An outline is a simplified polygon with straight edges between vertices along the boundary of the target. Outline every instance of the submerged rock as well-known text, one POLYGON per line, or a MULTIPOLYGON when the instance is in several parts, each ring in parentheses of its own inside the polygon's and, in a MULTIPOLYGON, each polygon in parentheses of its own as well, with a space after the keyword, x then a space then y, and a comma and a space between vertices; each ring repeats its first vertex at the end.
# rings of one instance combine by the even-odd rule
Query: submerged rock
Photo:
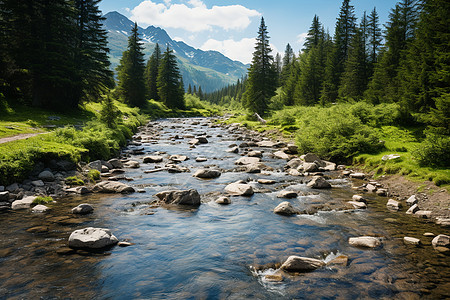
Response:
POLYGON ((305 272, 312 271, 321 267, 325 265, 326 264, 322 261, 317 259, 297 256, 291 256, 282 264, 281 269, 291 272, 305 272))
POLYGON ((165 204, 184 205, 195 206, 199 206, 201 203, 201 199, 199 193, 194 188, 189 190, 176 190, 166 191, 160 192, 155 195, 159 200, 165 204))
POLYGON ((358 247, 375 248, 381 246, 382 244, 380 239, 375 237, 367 236, 364 236, 360 237, 355 237, 349 238, 349 244, 353 246, 358 247))
POLYGON ((298 210, 293 207, 290 202, 285 201, 281 203, 273 210, 274 213, 284 215, 289 215, 298 214, 298 210))
POLYGON ((83 215, 91 213, 94 209, 92 205, 85 203, 83 203, 73 208, 72 211, 73 214, 78 214, 83 215))
POLYGON ((69 247, 74 248, 87 248, 98 249, 107 247, 118 243, 118 239, 113 235, 109 229, 88 227, 80 230, 76 230, 70 235, 69 240, 69 247))

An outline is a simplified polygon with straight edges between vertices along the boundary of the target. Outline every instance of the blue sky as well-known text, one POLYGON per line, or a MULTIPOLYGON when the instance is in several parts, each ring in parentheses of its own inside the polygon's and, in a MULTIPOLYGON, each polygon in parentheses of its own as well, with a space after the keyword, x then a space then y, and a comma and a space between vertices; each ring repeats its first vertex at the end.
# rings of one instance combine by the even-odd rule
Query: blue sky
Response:
MULTIPOLYGON (((176 40, 181 40, 194 47, 204 50, 216 50, 221 52, 232 59, 246 63, 250 62, 261 16, 265 19, 274 53, 278 50, 282 55, 288 42, 297 53, 302 47, 304 38, 311 24, 313 18, 316 13, 322 24, 333 34, 336 21, 342 1, 338 0, 249 0, 243 1, 229 0, 104 0, 99 5, 104 14, 110 11, 118 11, 145 28, 150 25, 158 26, 166 30, 171 37, 176 40)), ((390 11, 396 4, 398 0, 354 0, 350 2, 354 7, 359 22, 365 10, 368 15, 375 5, 382 25, 386 23, 390 11)))

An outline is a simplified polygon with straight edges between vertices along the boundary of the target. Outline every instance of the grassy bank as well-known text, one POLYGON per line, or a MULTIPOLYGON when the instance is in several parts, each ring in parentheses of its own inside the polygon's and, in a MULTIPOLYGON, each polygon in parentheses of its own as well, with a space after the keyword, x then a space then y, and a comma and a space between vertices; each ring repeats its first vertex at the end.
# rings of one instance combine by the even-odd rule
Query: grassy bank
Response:
POLYGON ((293 141, 298 145, 301 153, 314 152, 324 159, 330 160, 338 163, 350 164, 369 172, 373 172, 376 177, 388 174, 401 174, 414 181, 432 181, 438 186, 450 189, 450 170, 444 165, 449 162, 442 161, 441 166, 424 166, 421 158, 427 155, 434 155, 445 158, 448 151, 444 143, 432 145, 426 150, 423 141, 428 138, 424 133, 424 128, 418 125, 414 127, 401 126, 402 122, 402 115, 397 104, 387 104, 373 105, 361 102, 356 104, 341 103, 327 107, 286 107, 276 111, 266 118, 267 124, 261 124, 249 116, 241 114, 228 120, 229 123, 239 122, 250 128, 260 131, 266 131, 275 129, 282 133, 284 137, 293 141), (383 156, 396 153, 401 157, 391 160, 382 160, 383 156))

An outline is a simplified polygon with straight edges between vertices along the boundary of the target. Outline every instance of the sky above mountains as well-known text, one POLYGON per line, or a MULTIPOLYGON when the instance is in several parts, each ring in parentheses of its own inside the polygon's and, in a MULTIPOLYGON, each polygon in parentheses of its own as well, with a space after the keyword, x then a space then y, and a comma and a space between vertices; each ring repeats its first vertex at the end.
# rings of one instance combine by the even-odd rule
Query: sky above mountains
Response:
MULTIPOLYGON (((315 14, 319 15, 319 19, 324 26, 333 35, 342 0, 247 0, 243 1, 231 0, 103 0, 100 4, 100 8, 104 14, 111 11, 117 11, 137 22, 139 26, 144 27, 151 25, 162 27, 174 39, 203 50, 217 50, 232 59, 250 64, 261 17, 264 17, 267 26, 274 55, 279 51, 282 55, 288 42, 297 53, 301 49, 308 30, 315 14)), ((396 5, 396 0, 355 0, 350 2, 355 8, 355 12, 359 22, 365 10, 369 14, 375 6, 380 18, 380 24, 386 24, 390 10, 396 5)))

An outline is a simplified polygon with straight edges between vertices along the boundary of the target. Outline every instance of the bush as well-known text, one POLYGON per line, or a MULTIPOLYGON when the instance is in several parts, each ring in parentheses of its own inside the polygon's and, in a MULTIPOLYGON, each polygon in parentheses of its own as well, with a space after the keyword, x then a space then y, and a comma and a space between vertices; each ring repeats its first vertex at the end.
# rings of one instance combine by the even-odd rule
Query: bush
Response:
POLYGON ((450 178, 446 177, 442 175, 439 175, 435 177, 434 176, 433 181, 436 185, 436 186, 440 186, 448 184, 450 184, 450 178))
POLYGON ((90 169, 88 173, 88 177, 91 182, 96 182, 94 181, 100 180, 100 173, 99 171, 95 169, 90 169))
POLYGON ((37 197, 33 202, 33 204, 46 204, 54 201, 52 197, 50 196, 45 197, 41 196, 37 197))
POLYGON ((272 117, 269 123, 271 125, 280 125, 282 126, 295 125, 296 121, 296 118, 290 111, 286 110, 283 110, 276 112, 272 117))
POLYGON ((440 167, 446 168, 450 167, 450 137, 445 135, 436 134, 426 130, 426 137, 412 152, 413 157, 418 161, 419 165, 423 166, 440 167))

